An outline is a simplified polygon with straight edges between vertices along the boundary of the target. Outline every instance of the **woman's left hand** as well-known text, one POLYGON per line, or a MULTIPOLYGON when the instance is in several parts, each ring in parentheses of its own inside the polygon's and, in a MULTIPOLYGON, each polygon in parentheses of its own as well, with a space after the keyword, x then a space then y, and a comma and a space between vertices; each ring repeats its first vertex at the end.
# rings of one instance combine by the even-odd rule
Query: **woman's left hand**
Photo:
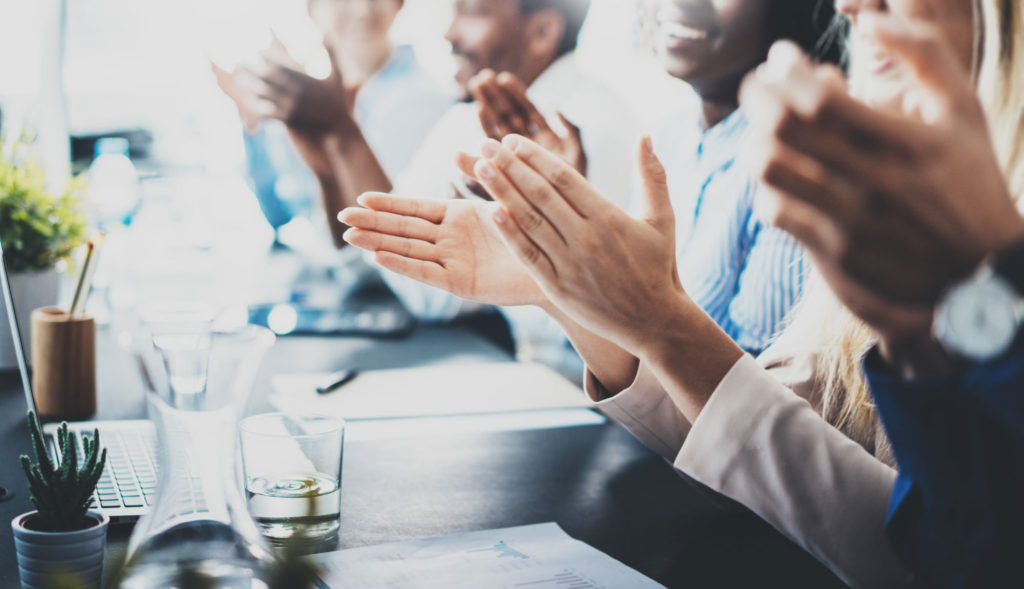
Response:
POLYGON ((680 285, 675 258, 675 224, 663 167, 652 151, 649 137, 642 141, 639 153, 646 207, 643 216, 635 220, 599 194, 565 161, 522 136, 510 135, 501 143, 489 139, 482 150, 483 158, 475 164, 474 174, 502 207, 493 216, 507 245, 521 260, 552 302, 578 323, 634 353, 642 353, 643 344, 674 323, 667 318, 678 313, 681 305, 693 305, 680 285))

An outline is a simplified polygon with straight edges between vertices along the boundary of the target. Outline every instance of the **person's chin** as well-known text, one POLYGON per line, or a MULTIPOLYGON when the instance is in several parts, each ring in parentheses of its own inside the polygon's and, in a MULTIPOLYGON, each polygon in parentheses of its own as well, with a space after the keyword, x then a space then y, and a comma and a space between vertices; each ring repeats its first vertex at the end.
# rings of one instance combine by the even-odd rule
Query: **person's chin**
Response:
POLYGON ((461 66, 455 71, 454 80, 457 90, 457 95, 460 101, 467 102, 472 101, 472 97, 469 88, 470 81, 482 68, 474 68, 466 66, 461 66))
POLYGON ((658 53, 659 60, 665 72, 671 76, 680 80, 686 82, 700 76, 700 72, 704 69, 702 60, 666 51, 660 47, 658 53))
POLYGON ((871 77, 865 80, 859 93, 865 102, 874 108, 894 112, 899 112, 903 110, 908 94, 912 89, 912 84, 904 76, 890 75, 871 77))

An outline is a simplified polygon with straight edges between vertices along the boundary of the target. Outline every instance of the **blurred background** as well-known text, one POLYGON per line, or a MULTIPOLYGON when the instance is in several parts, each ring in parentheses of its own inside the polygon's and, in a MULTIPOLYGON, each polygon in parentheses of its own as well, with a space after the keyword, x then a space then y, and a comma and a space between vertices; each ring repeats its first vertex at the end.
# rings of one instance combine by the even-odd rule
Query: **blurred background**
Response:
MULTIPOLYGON (((141 171, 188 169, 223 172, 243 169, 244 156, 237 111, 217 88, 207 62, 210 58, 227 67, 256 57, 269 41, 271 29, 313 74, 326 71, 326 59, 306 12, 305 0, 181 0, 172 3, 138 0, 0 0, 0 101, 7 135, 24 128, 38 135, 46 169, 59 176, 67 154, 62 158, 63 134, 71 135, 70 155, 78 170, 86 167, 93 154, 90 138, 115 134, 130 138, 132 159, 141 171)), ((578 49, 582 67, 613 84, 643 123, 652 124, 665 110, 688 96, 684 87, 664 74, 641 44, 635 3, 642 0, 595 0, 578 49)), ((443 36, 449 18, 450 0, 408 0, 393 30, 396 42, 413 44, 424 66, 443 84, 450 80, 451 62, 443 36)))

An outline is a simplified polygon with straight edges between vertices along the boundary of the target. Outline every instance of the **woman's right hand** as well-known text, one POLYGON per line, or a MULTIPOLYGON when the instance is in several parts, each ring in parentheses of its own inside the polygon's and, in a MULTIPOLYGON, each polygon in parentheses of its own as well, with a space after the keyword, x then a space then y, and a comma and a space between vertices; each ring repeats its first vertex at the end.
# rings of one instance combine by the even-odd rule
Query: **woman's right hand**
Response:
POLYGON ((487 304, 505 306, 528 305, 546 306, 547 299, 525 268, 505 245, 491 219, 498 205, 484 201, 414 199, 379 193, 368 193, 359 197, 359 202, 364 208, 354 207, 345 209, 337 216, 341 222, 352 227, 345 234, 345 240, 352 245, 375 253, 375 261, 384 268, 467 299, 487 304))

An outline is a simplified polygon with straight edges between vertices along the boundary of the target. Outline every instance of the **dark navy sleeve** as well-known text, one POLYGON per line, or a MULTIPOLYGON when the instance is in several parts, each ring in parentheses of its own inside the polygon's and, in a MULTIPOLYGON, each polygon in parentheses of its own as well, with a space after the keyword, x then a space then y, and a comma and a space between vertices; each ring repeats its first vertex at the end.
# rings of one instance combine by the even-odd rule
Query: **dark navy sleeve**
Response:
POLYGON ((1020 396, 1024 391, 1024 348, 1018 345, 1005 357, 993 363, 975 366, 963 373, 935 379, 906 380, 892 373, 875 349, 866 358, 865 371, 881 419, 900 469, 890 504, 887 531, 897 553, 925 585, 955 587, 999 585, 1014 573, 1010 565, 1024 553, 1019 535, 1024 519, 1021 506, 1024 489, 1024 446, 1020 443, 1023 426, 1020 396))

